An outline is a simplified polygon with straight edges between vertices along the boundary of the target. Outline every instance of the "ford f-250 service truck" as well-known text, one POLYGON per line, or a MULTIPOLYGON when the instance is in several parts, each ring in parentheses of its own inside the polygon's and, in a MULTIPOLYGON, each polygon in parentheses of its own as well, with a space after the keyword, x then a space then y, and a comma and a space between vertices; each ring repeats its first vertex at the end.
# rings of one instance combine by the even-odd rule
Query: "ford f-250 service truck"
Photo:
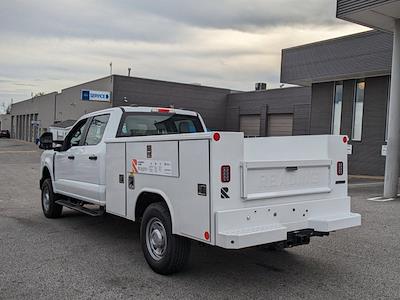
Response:
POLYGON ((41 148, 49 150, 43 152, 41 159, 41 172, 42 208, 46 217, 56 218, 61 215, 63 206, 96 216, 105 212, 135 221, 141 221, 140 238, 145 258, 152 269, 162 275, 179 271, 187 261, 190 250, 190 239, 229 249, 237 249, 268 244, 289 247, 308 243, 311 236, 321 236, 337 230, 360 225, 361 215, 350 212, 350 198, 347 192, 347 136, 311 136, 244 138, 243 133, 229 132, 208 132, 200 115, 195 112, 169 108, 131 107, 116 107, 88 114, 79 119, 66 137, 63 144, 53 147, 52 135, 44 134, 41 138, 41 148))

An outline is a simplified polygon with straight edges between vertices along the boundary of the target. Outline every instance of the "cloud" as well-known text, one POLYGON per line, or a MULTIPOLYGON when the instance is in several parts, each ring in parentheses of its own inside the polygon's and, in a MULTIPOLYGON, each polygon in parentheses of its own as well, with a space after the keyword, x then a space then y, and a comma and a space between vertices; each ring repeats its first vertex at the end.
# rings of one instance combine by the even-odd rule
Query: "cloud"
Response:
POLYGON ((121 39, 129 39, 149 41, 176 41, 188 34, 187 26, 200 28, 223 29, 230 29, 249 32, 270 27, 286 26, 332 25, 338 23, 335 19, 335 0, 305 0, 301 1, 291 0, 221 0, 217 1, 209 0, 196 1, 180 0, 162 0, 158 1, 138 0, 116 0, 112 1, 100 0, 96 1, 92 0, 80 1, 76 0, 64 1, 43 0, 37 1, 24 0, 20 1, 8 0, 2 0, 0 15, 0 21, 1 31, 16 34, 64 37, 86 37, 90 39, 104 38, 121 39))
POLYGON ((6 35, 15 36, 19 35, 33 37, 54 37, 61 38, 70 37, 87 39, 87 43, 91 43, 93 40, 100 39, 156 41, 174 42, 186 29, 176 25, 174 21, 140 11, 136 11, 133 7, 126 11, 121 7, 119 7, 112 1, 104 3, 89 0, 85 1, 69 0, 71 1, 18 1, 2 0, 0 7, 0 26, 2 35, 6 35))
POLYGON ((174 0, 151 2, 153 1, 135 1, 132 6, 132 1, 124 0, 116 0, 126 11, 131 7, 139 9, 146 13, 153 14, 192 26, 223 29, 233 29, 245 31, 274 26, 321 24, 334 24, 335 1, 307 0, 298 1, 278 0, 254 0, 250 1, 240 0, 224 0, 216 1, 210 0, 196 1, 174 0))
POLYGON ((83 82, 108 75, 110 61, 112 61, 114 73, 125 74, 130 66, 134 76, 224 87, 240 90, 251 90, 256 81, 266 81, 271 88, 279 85, 280 59, 281 49, 306 43, 361 31, 362 27, 335 20, 335 0, 271 0, 267 1, 255 0, 186 1, 182 0, 137 1, 119 0, 54 1, 1 0, 0 5, 0 101, 19 101, 27 98, 33 93, 54 91, 83 82))

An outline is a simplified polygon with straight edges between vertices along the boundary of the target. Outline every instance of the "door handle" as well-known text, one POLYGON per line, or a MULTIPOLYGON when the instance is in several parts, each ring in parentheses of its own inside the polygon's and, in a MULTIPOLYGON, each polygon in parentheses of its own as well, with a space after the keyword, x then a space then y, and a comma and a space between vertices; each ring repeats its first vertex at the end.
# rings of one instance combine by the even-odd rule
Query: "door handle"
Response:
POLYGON ((67 159, 74 160, 75 157, 72 155, 71 155, 67 157, 69 158, 67 159))
POLYGON ((88 159, 93 160, 97 160, 97 156, 96 155, 92 155, 88 157, 90 158, 88 159))
POLYGON ((289 166, 291 167, 286 167, 286 171, 291 172, 297 171, 298 169, 298 167, 296 166, 289 166))

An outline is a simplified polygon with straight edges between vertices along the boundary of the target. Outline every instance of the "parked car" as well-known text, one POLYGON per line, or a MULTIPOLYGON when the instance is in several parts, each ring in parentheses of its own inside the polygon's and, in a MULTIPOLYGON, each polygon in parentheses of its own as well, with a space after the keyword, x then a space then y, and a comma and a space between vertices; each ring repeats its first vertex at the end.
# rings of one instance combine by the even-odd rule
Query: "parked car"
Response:
POLYGON ((10 138, 10 134, 9 130, 0 130, 0 138, 10 138))
POLYGON ((167 108, 137 107, 118 107, 91 113, 81 117, 69 132, 62 145, 54 146, 52 133, 45 133, 41 138, 40 147, 45 150, 41 158, 41 171, 42 209, 47 218, 60 218, 64 206, 94 216, 107 212, 134 221, 141 222, 140 237, 145 259, 153 270, 164 275, 179 271, 186 264, 190 250, 190 239, 228 249, 235 249, 272 244, 290 247, 309 243, 311 237, 328 235, 332 231, 361 225, 361 215, 351 212, 347 186, 347 136, 332 135, 279 137, 245 138, 242 132, 208 132, 201 116, 196 112, 167 108), (92 210, 93 204, 99 206, 98 210, 92 210))

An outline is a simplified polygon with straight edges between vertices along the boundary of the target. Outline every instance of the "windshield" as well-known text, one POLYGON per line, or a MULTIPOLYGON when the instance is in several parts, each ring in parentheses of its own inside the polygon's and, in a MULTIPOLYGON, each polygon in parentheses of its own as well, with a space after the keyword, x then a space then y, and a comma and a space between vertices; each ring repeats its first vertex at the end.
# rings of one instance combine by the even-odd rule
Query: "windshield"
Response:
POLYGON ((117 136, 120 137, 143 136, 154 135, 163 135, 170 134, 189 133, 204 132, 203 127, 198 117, 195 116, 165 113, 126 113, 123 117, 118 132, 117 136))

